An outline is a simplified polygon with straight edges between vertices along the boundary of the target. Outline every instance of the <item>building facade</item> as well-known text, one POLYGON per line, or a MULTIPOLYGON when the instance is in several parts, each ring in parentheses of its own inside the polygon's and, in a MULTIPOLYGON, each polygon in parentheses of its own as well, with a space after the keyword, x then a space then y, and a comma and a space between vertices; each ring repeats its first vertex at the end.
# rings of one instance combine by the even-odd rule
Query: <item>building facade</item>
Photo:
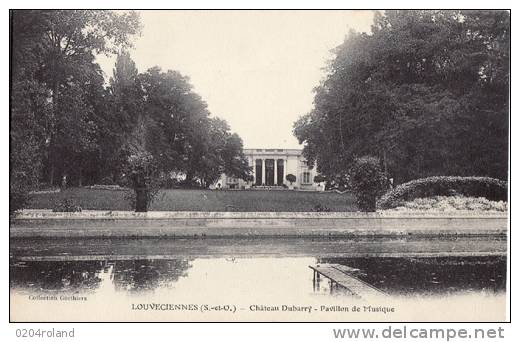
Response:
POLYGON ((234 189, 267 188, 285 188, 303 190, 323 190, 325 186, 321 183, 315 183, 314 178, 317 174, 316 166, 308 164, 306 159, 303 157, 301 149, 244 149, 244 153, 248 160, 249 165, 252 169, 253 180, 249 182, 239 179, 223 175, 211 188, 234 189), (296 181, 291 184, 285 177, 289 174, 296 176, 296 181))

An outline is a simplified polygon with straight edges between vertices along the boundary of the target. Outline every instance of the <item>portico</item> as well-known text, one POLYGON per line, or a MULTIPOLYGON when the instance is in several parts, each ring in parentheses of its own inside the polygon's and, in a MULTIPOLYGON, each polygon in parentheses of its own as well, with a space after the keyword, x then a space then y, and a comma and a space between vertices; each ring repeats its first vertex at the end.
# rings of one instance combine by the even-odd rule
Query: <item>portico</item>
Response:
POLYGON ((221 188, 226 189, 270 188, 291 188, 305 190, 320 190, 320 185, 313 181, 314 177, 317 173, 315 165, 309 166, 300 149, 244 149, 244 154, 247 158, 248 162, 252 169, 252 181, 250 182, 224 175, 219 179, 215 186, 217 188, 219 183, 221 188), (291 184, 286 179, 287 174, 292 174, 296 177, 296 181, 291 184))
POLYGON ((256 158, 254 164, 253 173, 254 185, 259 186, 263 185, 268 186, 283 186, 286 174, 286 168, 287 160, 284 158, 256 158))

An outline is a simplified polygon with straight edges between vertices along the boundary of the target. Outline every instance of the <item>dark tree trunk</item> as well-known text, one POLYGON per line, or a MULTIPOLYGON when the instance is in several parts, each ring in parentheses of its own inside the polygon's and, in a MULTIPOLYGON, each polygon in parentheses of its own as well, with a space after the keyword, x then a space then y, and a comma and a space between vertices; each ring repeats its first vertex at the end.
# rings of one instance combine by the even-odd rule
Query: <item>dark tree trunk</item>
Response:
MULTIPOLYGON (((52 101, 52 115, 50 121, 47 125, 48 135, 49 133, 48 139, 49 137, 48 145, 47 156, 49 164, 49 178, 51 187, 54 183, 54 168, 55 166, 53 156, 54 158, 53 147, 55 135, 54 128, 55 130, 55 121, 57 116, 58 90, 58 83, 55 77, 53 81, 51 103, 52 101)), ((56 61, 54 59, 54 70, 57 70, 55 65, 56 61)))
POLYGON ((136 188, 135 191, 136 196, 135 207, 135 211, 138 212, 147 212, 148 207, 147 202, 148 189, 146 188, 136 188))
POLYGON ((54 166, 52 165, 50 165, 50 170, 49 181, 51 188, 54 184, 54 166))

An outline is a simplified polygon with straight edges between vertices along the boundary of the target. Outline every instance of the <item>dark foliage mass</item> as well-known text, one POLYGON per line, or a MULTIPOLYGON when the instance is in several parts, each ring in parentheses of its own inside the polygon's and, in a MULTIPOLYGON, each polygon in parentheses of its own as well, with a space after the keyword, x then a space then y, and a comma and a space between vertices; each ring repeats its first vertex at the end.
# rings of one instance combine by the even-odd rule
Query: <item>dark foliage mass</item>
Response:
POLYGON ((297 179, 295 175, 291 174, 287 174, 286 176, 286 180, 290 182, 291 184, 295 182, 296 182, 297 179))
POLYGON ((70 199, 64 198, 66 199, 63 199, 53 207, 52 211, 55 212, 81 212, 82 208, 74 203, 74 201, 70 199))
POLYGON ((344 176, 355 159, 360 156, 371 155, 379 158, 385 170, 396 184, 419 178, 440 175, 467 176, 486 176, 507 180, 508 172, 508 142, 510 31, 510 14, 506 11, 437 11, 416 10, 412 11, 388 11, 375 14, 371 34, 350 32, 343 43, 335 49, 326 77, 315 89, 314 109, 294 123, 294 133, 301 143, 305 143, 304 154, 310 161, 317 160, 318 170, 330 179, 338 179, 344 176))
POLYGON ((446 176, 442 177, 441 176, 414 180, 400 185, 382 196, 378 202, 378 207, 385 209, 394 208, 407 201, 410 201, 416 198, 424 198, 436 196, 443 196, 462 195, 470 197, 483 197, 489 200, 498 201, 507 201, 508 197, 507 182, 487 177, 466 177, 446 176))
POLYGON ((157 67, 140 74, 126 50, 132 46, 132 37, 140 32, 139 16, 131 11, 118 12, 93 10, 22 10, 10 11, 11 33, 11 119, 10 142, 10 213, 24 207, 29 199, 29 192, 42 184, 50 185, 123 184, 139 187, 161 178, 169 179, 173 173, 186 175, 185 182, 207 187, 223 172, 238 177, 247 177, 249 173, 246 160, 242 152, 242 141, 238 135, 233 134, 225 121, 211 117, 206 104, 193 90, 188 78, 175 71, 162 71, 157 67), (119 54, 110 82, 106 86, 103 72, 95 60, 98 54, 119 54), (136 177, 134 173, 144 162, 146 174, 136 177))
POLYGON ((464 293, 472 291, 488 291, 497 293, 505 291, 507 282, 507 264, 505 256, 465 256, 426 258, 394 257, 387 258, 378 256, 369 258, 323 258, 318 261, 324 263, 336 263, 359 269, 359 275, 360 279, 382 290, 391 295, 412 295, 424 297, 435 296, 445 296, 449 294, 464 293))
POLYGON ((386 175, 381 169, 379 160, 374 157, 366 157, 357 158, 349 172, 349 183, 356 197, 357 204, 360 210, 367 212, 372 212, 376 210, 376 201, 385 191, 388 185, 386 175))

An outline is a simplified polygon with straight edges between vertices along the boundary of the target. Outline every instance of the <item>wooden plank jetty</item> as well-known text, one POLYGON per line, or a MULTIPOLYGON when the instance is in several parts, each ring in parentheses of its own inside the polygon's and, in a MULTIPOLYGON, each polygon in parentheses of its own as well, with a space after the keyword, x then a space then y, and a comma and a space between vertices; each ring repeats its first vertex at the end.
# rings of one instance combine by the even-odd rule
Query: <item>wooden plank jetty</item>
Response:
POLYGON ((330 292, 333 293, 334 289, 340 286, 344 288, 353 295, 359 297, 364 298, 385 297, 386 295, 384 292, 361 280, 354 276, 360 272, 361 270, 338 264, 318 264, 314 266, 310 265, 309 267, 314 271, 313 283, 315 288, 319 289, 320 276, 330 279, 330 292))

